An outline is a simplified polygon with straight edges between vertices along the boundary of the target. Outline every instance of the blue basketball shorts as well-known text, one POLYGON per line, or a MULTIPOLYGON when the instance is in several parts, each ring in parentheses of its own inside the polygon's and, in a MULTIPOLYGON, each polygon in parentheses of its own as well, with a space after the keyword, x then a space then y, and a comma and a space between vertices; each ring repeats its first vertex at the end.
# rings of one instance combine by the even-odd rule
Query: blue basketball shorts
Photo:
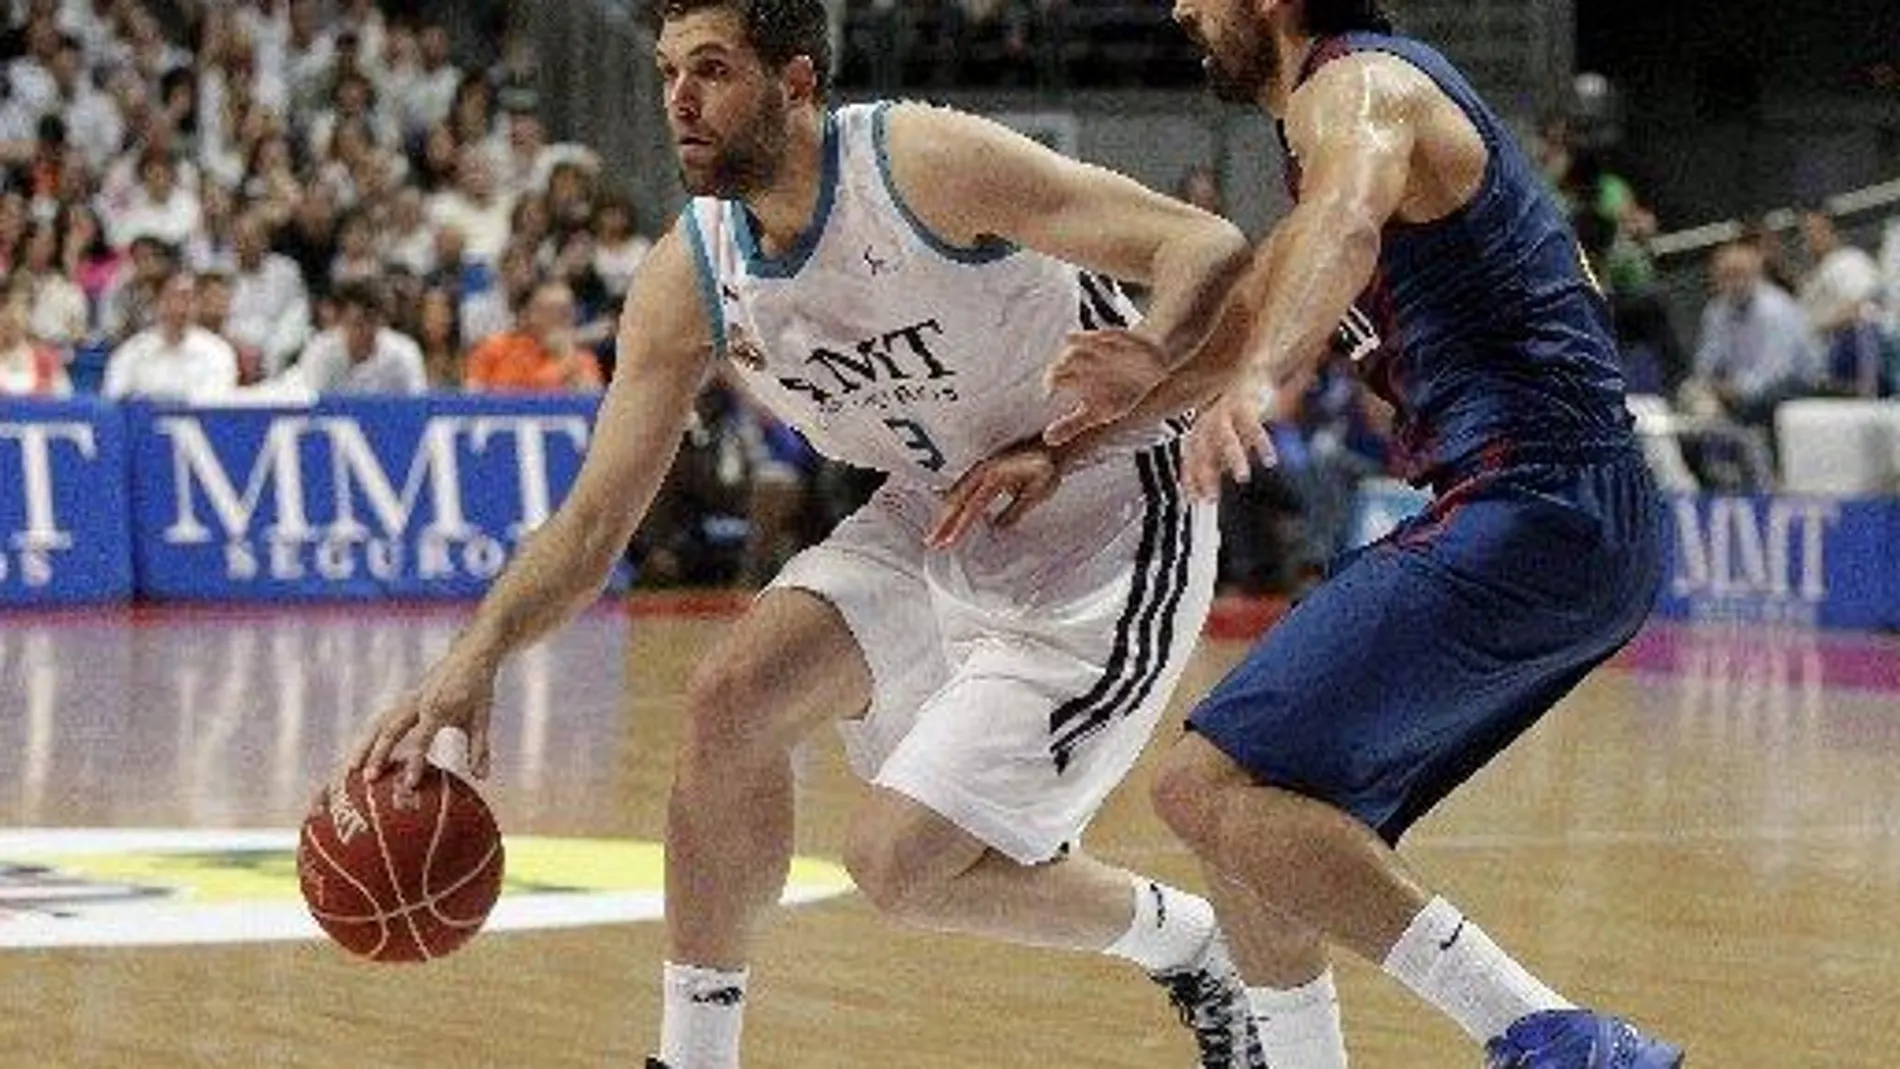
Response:
POLYGON ((1533 724, 1582 679, 1635 635, 1652 606, 1664 573, 1659 501, 1641 457, 1634 450, 1589 463, 1527 464, 1484 473, 1454 487, 1385 538, 1339 559, 1328 579, 1290 612, 1192 713, 1188 725, 1262 782, 1326 802, 1357 817, 1390 843, 1533 724))

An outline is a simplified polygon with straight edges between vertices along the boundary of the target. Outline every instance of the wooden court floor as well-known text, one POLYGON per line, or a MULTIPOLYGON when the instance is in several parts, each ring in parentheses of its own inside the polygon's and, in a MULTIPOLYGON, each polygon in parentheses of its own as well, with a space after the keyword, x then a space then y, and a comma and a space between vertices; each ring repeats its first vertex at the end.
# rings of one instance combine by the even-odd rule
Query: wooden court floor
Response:
MULTIPOLYGON (((297 610, 0 618, 0 1067, 635 1067, 657 1037, 661 927, 650 920, 483 935, 457 957, 416 969, 363 966, 319 941, 49 947, 126 902, 179 902, 153 869, 68 870, 48 861, 90 828, 157 828, 216 833, 294 828, 308 793, 378 697, 415 675, 455 630, 455 613, 297 610)), ((1688 1046, 1694 1067, 1900 1067, 1900 640, 1656 627, 1416 831, 1406 853, 1532 968, 1576 1000, 1615 1007, 1688 1046)), ((1108 961, 899 930, 847 893, 783 911, 757 958, 747 1063, 760 1069, 1189 1066, 1190 1048, 1152 985, 1108 961)), ((687 664, 722 624, 692 612, 595 612, 512 667, 504 680, 492 801, 511 838, 658 840, 687 664)), ((1370 968, 1347 960, 1340 975, 1354 1065, 1371 1069, 1477 1067, 1481 1058, 1463 1037, 1370 968)), ((1145 806, 1151 759, 1111 801, 1090 834, 1096 853, 1193 885, 1194 867, 1145 806)), ((854 789, 828 732, 801 756, 800 855, 835 860, 854 789)), ((244 923, 262 930, 286 910, 283 857, 201 846, 244 923)), ((553 867, 509 895, 569 890, 594 878, 582 853, 554 851, 553 867)), ((1218 640, 1201 649, 1183 695, 1204 692, 1245 646, 1218 640)), ((121 941, 174 943, 167 921, 139 921, 121 941)))

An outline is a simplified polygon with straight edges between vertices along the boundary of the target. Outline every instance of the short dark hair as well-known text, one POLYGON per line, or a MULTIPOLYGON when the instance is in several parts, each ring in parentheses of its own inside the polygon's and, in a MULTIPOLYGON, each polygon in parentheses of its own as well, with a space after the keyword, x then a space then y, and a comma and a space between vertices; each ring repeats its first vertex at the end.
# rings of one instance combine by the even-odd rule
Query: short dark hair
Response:
POLYGON ((380 321, 386 317, 387 310, 380 291, 368 282, 360 280, 352 280, 336 287, 333 295, 339 307, 354 307, 360 309, 373 319, 380 321))
POLYGON ((822 0, 651 0, 646 9, 648 26, 657 34, 665 22, 697 11, 714 8, 727 8, 739 15, 744 25, 748 43, 770 69, 777 71, 799 55, 807 56, 813 65, 818 93, 822 96, 829 86, 831 57, 828 17, 822 0))
POLYGON ((1305 31, 1315 36, 1328 36, 1358 31, 1392 33, 1395 25, 1377 0, 1305 0, 1303 11, 1305 31))

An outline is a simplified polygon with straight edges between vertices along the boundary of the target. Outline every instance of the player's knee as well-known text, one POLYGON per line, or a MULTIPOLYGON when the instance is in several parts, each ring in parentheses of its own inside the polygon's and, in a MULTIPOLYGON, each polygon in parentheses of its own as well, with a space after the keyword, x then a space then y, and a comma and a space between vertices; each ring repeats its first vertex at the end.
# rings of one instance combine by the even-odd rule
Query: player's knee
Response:
POLYGON ((767 675, 745 659, 721 661, 702 660, 690 679, 686 694, 687 714, 681 746, 681 772, 686 775, 696 770, 739 772, 767 755, 772 746, 772 710, 775 705, 767 675))
POLYGON ((844 854, 845 866, 861 893, 883 914, 905 923, 923 923, 933 916, 945 890, 944 882, 938 874, 906 861, 910 852, 905 850, 902 843, 889 836, 860 831, 850 835, 844 854))
POLYGON ((1178 746, 1167 754, 1151 786, 1151 803, 1155 811, 1176 835, 1192 846, 1208 842, 1213 838, 1217 821, 1219 781, 1202 762, 1195 760, 1185 747, 1178 746))

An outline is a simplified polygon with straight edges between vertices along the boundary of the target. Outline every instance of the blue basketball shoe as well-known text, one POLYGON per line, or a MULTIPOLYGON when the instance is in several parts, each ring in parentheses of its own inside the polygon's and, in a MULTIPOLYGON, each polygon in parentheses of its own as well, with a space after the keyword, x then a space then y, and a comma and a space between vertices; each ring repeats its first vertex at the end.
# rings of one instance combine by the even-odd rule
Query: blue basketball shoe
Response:
POLYGON ((1676 1069, 1684 1063, 1681 1049, 1644 1035, 1627 1022, 1613 1016, 1577 1009, 1538 1012, 1517 1020, 1502 1036, 1486 1044, 1486 1069, 1676 1069))

